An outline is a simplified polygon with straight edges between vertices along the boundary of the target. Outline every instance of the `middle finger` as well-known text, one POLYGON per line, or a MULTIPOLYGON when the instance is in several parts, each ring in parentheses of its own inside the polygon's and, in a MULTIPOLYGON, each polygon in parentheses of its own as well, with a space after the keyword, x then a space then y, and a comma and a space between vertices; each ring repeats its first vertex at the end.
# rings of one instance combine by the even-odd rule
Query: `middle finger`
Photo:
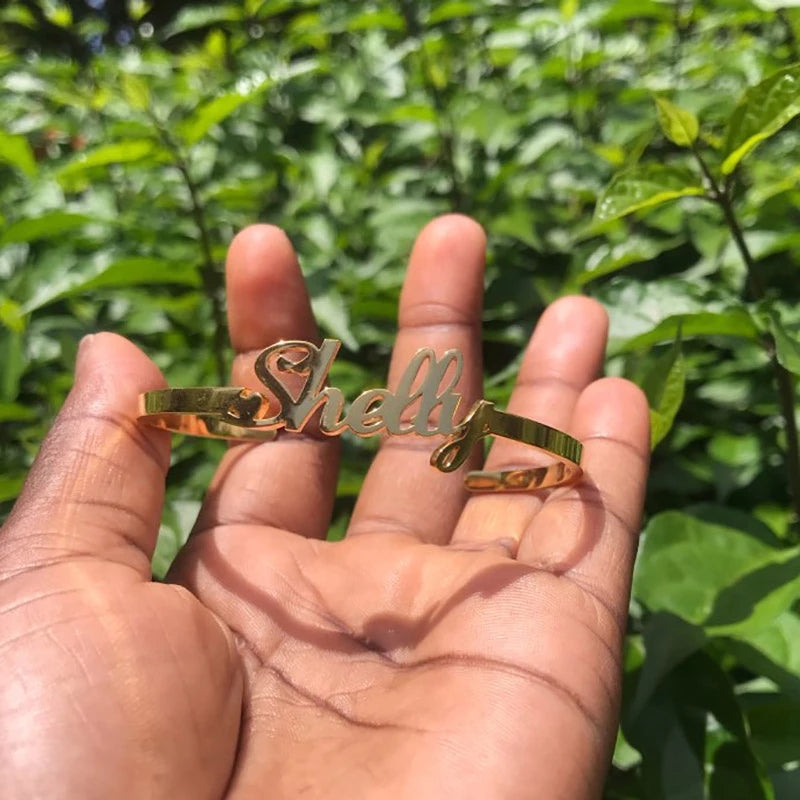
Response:
MULTIPOLYGON (((421 232, 413 249, 400 301, 399 330, 390 366, 389 389, 396 388, 402 373, 419 348, 432 348, 439 359, 446 349, 457 348, 463 353, 463 372, 455 390, 462 394, 459 416, 480 396, 482 378, 480 333, 485 252, 485 236, 478 223, 459 215, 447 215, 433 221, 421 232)), ((430 437, 409 434, 385 438, 367 475, 348 530, 348 536, 377 531, 407 533, 427 542, 447 542, 466 499, 462 476, 470 464, 451 474, 440 473, 428 463, 436 444, 430 437)))

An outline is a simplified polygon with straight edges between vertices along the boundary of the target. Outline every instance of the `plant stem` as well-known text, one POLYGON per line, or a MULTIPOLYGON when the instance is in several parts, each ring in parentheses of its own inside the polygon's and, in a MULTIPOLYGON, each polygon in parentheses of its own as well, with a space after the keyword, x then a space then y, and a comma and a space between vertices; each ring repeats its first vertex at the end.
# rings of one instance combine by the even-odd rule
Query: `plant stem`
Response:
MULTIPOLYGON (((788 488, 796 523, 800 520, 800 443, 795 411, 796 405, 795 385, 793 376, 778 360, 774 336, 769 332, 764 335, 764 342, 777 386, 779 403, 786 433, 788 488)), ((710 198, 719 206, 746 268, 748 293, 753 300, 762 300, 765 296, 766 292, 756 270, 755 262, 744 237, 743 231, 734 211, 728 186, 722 187, 714 177, 698 149, 694 145, 693 153, 711 189, 710 198)))
POLYGON ((786 44, 789 50, 791 61, 796 62, 800 60, 800 50, 795 32, 791 21, 786 12, 786 8, 777 8, 776 15, 784 29, 786 40, 786 44))
POLYGON ((173 166, 179 171, 189 195, 192 217, 198 232, 202 254, 201 275, 204 291, 210 302, 214 330, 212 340, 212 347, 217 381, 221 385, 226 382, 227 370, 225 354, 226 340, 225 318, 222 301, 223 281, 222 276, 214 260, 209 232, 206 220, 207 214, 197 185, 192 176, 186 159, 181 148, 154 114, 150 111, 149 115, 155 126, 164 145, 170 152, 173 158, 173 166))
POLYGON ((183 178, 190 196, 193 218, 199 233, 203 259, 201 273, 205 292, 210 300, 214 327, 213 340, 213 352, 219 385, 225 384, 227 371, 225 354, 226 338, 225 318, 221 296, 223 288, 223 280, 214 260, 206 219, 205 209, 199 194, 198 188, 191 175, 184 158, 180 154, 176 160, 176 166, 183 178))
POLYGON ((442 156, 451 184, 450 200, 454 211, 466 211, 466 198, 462 190, 455 159, 455 128, 444 96, 434 77, 431 63, 424 45, 421 26, 417 18, 414 2, 404 2, 400 4, 408 32, 420 41, 419 54, 424 81, 436 111, 439 124, 438 129, 441 146, 442 156))

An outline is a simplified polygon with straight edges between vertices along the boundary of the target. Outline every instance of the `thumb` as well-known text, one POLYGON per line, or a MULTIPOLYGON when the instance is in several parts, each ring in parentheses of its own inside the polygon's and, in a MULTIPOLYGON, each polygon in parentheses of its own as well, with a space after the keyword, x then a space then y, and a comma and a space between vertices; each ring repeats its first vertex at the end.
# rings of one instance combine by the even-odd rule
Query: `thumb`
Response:
POLYGON ((43 444, 20 497, 0 535, 0 578, 62 561, 89 557, 130 566, 147 579, 150 575, 150 560, 156 541, 164 495, 164 480, 169 464, 169 434, 137 424, 138 393, 164 386, 164 379, 157 367, 132 342, 113 334, 104 333, 84 338, 79 349, 74 386, 43 444))

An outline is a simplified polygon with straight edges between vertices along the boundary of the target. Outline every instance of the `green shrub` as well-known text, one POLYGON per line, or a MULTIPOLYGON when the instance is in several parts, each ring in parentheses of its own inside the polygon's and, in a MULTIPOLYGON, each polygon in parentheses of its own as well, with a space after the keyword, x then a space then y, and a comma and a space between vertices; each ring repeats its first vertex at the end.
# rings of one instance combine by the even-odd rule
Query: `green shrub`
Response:
MULTIPOLYGON (((177 386, 224 382, 227 361, 221 267, 234 231, 259 219, 282 225, 296 244, 323 331, 345 343, 334 380, 349 394, 383 381, 407 251, 419 227, 435 213, 455 209, 472 214, 487 228, 490 246, 484 333, 488 397, 502 403, 508 398, 522 347, 542 306, 565 292, 585 292, 602 300, 612 317, 608 373, 629 375, 645 387, 652 404, 654 458, 627 638, 622 726, 606 791, 608 798, 751 800, 800 797, 800 550, 797 533, 800 477, 795 419, 795 375, 800 372, 798 188, 800 133, 792 121, 800 111, 799 14, 767 2, 619 0, 551 3, 448 2, 292 3, 274 0, 186 7, 162 28, 151 27, 144 2, 131 2, 133 42, 90 52, 110 32, 96 15, 73 22, 68 5, 51 0, 34 16, 28 3, 6 3, 0 13, 0 498, 7 512, 46 430, 70 385, 76 344, 82 333, 113 329, 140 343, 177 386), (43 25, 89 53, 83 63, 29 45, 43 25)), ((221 446, 187 439, 176 448, 154 572, 160 577, 187 533, 221 446)), ((370 455, 371 444, 347 442, 332 537, 342 532, 370 455)))

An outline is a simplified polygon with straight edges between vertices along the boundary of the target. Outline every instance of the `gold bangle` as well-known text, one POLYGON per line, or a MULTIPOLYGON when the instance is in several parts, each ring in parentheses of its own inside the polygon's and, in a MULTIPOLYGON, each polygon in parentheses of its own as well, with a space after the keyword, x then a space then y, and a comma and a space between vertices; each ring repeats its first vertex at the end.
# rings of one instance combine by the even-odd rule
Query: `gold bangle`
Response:
POLYGON ((463 355, 456 349, 447 350, 439 359, 431 348, 420 349, 412 358, 393 392, 383 387, 362 392, 346 409, 342 391, 324 384, 341 344, 338 340, 325 339, 320 347, 301 340, 281 341, 263 350, 255 360, 255 375, 276 400, 277 412, 270 415, 273 404, 262 393, 239 387, 199 387, 150 391, 140 396, 140 422, 166 430, 200 436, 238 440, 268 441, 274 438, 279 429, 299 433, 316 412, 320 412, 319 429, 324 435, 337 436, 348 430, 363 437, 385 432, 391 435, 419 434, 423 436, 446 435, 445 441, 434 450, 429 463, 445 473, 459 469, 479 440, 491 435, 517 441, 546 452, 553 461, 547 465, 495 471, 470 471, 465 478, 465 487, 472 492, 532 491, 570 483, 581 477, 581 443, 565 433, 529 419, 498 410, 493 403, 483 400, 477 401, 459 424, 454 421, 462 395, 454 391, 463 370, 463 355), (282 378, 297 374, 305 379, 301 389, 294 393, 282 378), (412 416, 403 414, 414 405, 412 416), (434 415, 437 421, 432 427, 429 421, 434 415))

